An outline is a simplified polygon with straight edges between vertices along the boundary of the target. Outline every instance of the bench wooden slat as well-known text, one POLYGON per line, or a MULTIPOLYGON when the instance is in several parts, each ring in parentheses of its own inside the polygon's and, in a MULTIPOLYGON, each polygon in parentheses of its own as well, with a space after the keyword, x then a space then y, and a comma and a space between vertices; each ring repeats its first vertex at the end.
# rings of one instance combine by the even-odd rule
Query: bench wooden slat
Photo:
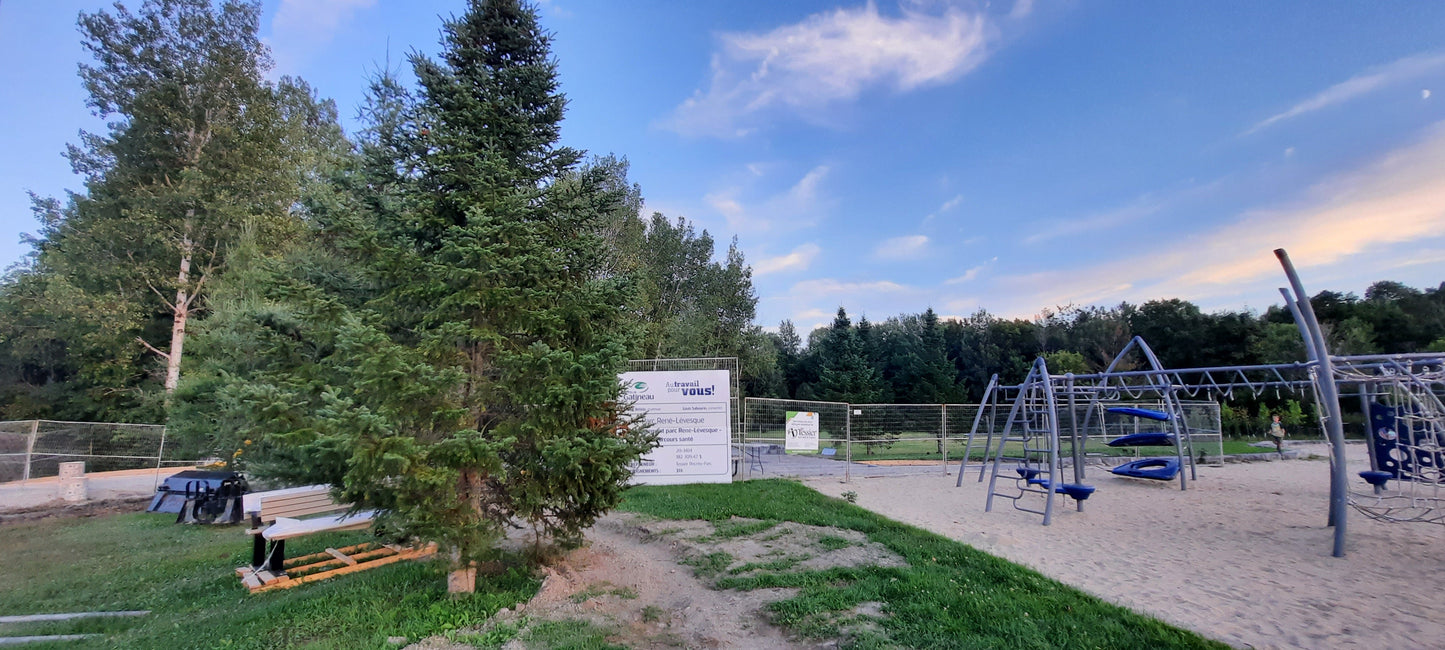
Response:
POLYGON ((245 512, 250 513, 262 511, 262 502, 267 500, 282 499, 289 497, 323 494, 329 495, 330 487, 326 485, 313 485, 250 493, 243 496, 243 507, 245 512))
POLYGON ((329 493, 322 494, 312 494, 312 495, 280 497, 261 500, 261 510, 263 511, 274 508, 286 507, 291 505, 315 503, 326 503, 334 501, 329 493))
POLYGON ((331 503, 323 506, 313 507, 293 507, 284 509, 270 510, 263 513, 260 518, 264 522, 274 521, 278 518, 299 518, 307 515, 327 513, 346 510, 350 506, 331 503))
POLYGON ((273 510, 299 507, 334 504, 335 502, 330 495, 315 495, 303 498, 263 500, 259 511, 263 514, 273 510))
POLYGON ((276 516, 290 516, 286 513, 298 512, 297 513, 305 513, 312 512, 317 513, 329 510, 342 509, 346 508, 347 506, 328 501, 323 503, 301 504, 294 504, 279 508, 270 508, 261 512, 262 518, 273 518, 276 516))

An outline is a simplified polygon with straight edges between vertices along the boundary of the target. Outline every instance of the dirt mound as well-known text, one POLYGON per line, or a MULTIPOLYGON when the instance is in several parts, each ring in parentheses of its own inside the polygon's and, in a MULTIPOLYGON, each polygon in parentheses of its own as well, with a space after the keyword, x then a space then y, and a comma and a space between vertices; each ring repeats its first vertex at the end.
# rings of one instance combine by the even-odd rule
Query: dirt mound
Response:
POLYGON ((81 503, 68 503, 61 501, 54 501, 37 506, 0 511, 0 525, 19 522, 53 518, 77 518, 101 516, 126 513, 140 512, 145 509, 151 497, 127 498, 98 500, 81 503))
MULTIPOLYGON (((792 597, 795 589, 717 590, 717 580, 730 577, 743 578, 769 572, 786 572, 848 566, 903 566, 903 559, 857 532, 834 528, 736 518, 721 522, 658 520, 618 513, 600 520, 587 536, 589 544, 543 570, 545 578, 537 596, 524 605, 497 613, 485 629, 503 625, 524 628, 506 647, 513 650, 529 649, 527 629, 546 621, 582 621, 606 631, 607 641, 631 648, 689 648, 750 649, 835 647, 837 641, 816 642, 794 639, 768 621, 767 604, 792 597)), ((435 637, 411 648, 431 650, 466 647, 435 637)))

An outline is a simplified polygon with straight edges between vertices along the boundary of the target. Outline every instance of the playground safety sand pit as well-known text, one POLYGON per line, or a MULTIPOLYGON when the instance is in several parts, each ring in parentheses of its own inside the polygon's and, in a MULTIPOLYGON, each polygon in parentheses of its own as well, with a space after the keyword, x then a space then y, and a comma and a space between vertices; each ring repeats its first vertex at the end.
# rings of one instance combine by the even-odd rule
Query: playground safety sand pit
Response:
MULTIPOLYGON (((1445 527, 1428 524, 1389 524, 1372 521, 1350 510, 1346 558, 1331 558, 1333 531, 1326 527, 1329 465, 1321 459, 1199 467, 1199 480, 1180 492, 1178 482, 1148 482, 1115 477, 1102 468, 1090 467, 1087 482, 1099 488, 1081 513, 1057 500, 1052 525, 1043 527, 1039 516, 1013 509, 1011 501, 996 498, 992 514, 983 512, 987 482, 977 483, 977 464, 971 464, 962 488, 953 487, 957 476, 919 475, 857 479, 844 485, 835 478, 809 479, 807 484, 830 496, 856 491, 858 504, 888 517, 933 531, 1021 564, 1110 601, 1240 647, 1271 648, 1402 647, 1445 647, 1445 619, 1437 615, 1445 578, 1445 527)), ((1364 484, 1352 473, 1368 466, 1363 445, 1348 446, 1352 483, 1364 484)), ((1305 454, 1328 454, 1323 445, 1294 444, 1305 454)))

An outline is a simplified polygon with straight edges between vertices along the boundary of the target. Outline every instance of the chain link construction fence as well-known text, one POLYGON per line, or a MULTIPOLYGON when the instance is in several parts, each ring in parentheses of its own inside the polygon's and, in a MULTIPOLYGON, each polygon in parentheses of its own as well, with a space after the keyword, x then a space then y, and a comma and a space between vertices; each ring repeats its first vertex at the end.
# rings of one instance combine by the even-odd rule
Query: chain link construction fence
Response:
POLYGON ((0 422, 0 483, 57 476, 61 462, 82 461, 86 463, 86 472, 91 473, 191 465, 196 460, 179 458, 175 452, 166 450, 166 428, 162 425, 25 420, 0 422))
MULTIPOLYGON (((949 472, 968 449, 970 431, 978 418, 980 431, 994 423, 1002 427, 1001 417, 993 416, 994 407, 965 404, 856 404, 768 398, 746 398, 743 405, 745 466, 738 469, 737 479, 785 476, 836 476, 846 481, 855 476, 869 476, 949 472), (819 451, 785 453, 785 426, 789 412, 814 412, 819 414, 819 451)), ((983 433, 979 435, 971 451, 975 459, 982 457, 983 433)))
MULTIPOLYGON (((845 481, 857 476, 954 472, 965 455, 969 456, 967 467, 975 467, 996 450, 1008 418, 1011 400, 1005 399, 984 404, 857 404, 764 398, 746 398, 743 402, 742 462, 735 473, 736 480, 783 476, 836 476, 845 481), (785 427, 789 412, 818 412, 820 424, 818 453, 785 453, 785 427)), ((1086 463, 1108 466, 1138 456, 1138 449, 1116 449, 1106 443, 1115 438, 1142 430, 1139 421, 1105 416, 1105 407, 1124 405, 1117 402, 1090 404, 1058 405, 1062 460, 1071 463, 1073 425, 1079 428, 1086 463)), ((1224 463, 1219 404, 1211 401, 1185 401, 1178 403, 1184 415, 1184 428, 1199 463, 1215 465, 1224 463)), ((1161 410, 1162 402, 1132 401, 1126 405, 1161 410)))

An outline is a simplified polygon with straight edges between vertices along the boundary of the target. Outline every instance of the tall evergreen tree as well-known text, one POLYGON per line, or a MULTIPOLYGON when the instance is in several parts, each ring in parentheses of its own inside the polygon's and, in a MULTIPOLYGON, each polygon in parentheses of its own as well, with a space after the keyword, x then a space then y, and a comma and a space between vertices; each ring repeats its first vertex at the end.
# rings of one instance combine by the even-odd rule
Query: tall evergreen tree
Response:
POLYGON ((818 351, 821 363, 820 375, 816 389, 819 400, 858 403, 875 403, 881 401, 881 381, 876 370, 868 360, 858 333, 851 323, 844 308, 840 307, 818 351))
POLYGON ((205 344, 218 363, 185 389, 191 430, 210 411, 258 473, 337 484, 342 499, 383 511, 384 528, 399 537, 437 542, 451 553, 453 591, 475 590, 473 562, 488 555, 505 526, 529 526, 538 536, 568 543, 617 501, 630 476, 628 466, 654 444, 654 437, 620 419, 618 378, 634 341, 627 312, 630 274, 603 272, 605 223, 630 197, 605 165, 577 168, 578 153, 555 143, 565 101, 558 91, 547 38, 530 9, 513 0, 474 0, 463 15, 446 22, 441 59, 412 58, 421 89, 415 96, 384 75, 373 84, 360 166, 338 180, 344 191, 314 197, 309 209, 321 237, 280 260, 258 258, 249 270, 237 269, 205 344))
POLYGON ((398 520, 422 533, 444 512, 464 520, 446 540, 461 571, 490 548, 491 537, 510 520, 531 526, 537 536, 569 541, 616 503, 629 477, 626 467, 652 444, 643 432, 618 433, 617 398, 631 340, 625 311, 630 277, 594 272, 604 266, 603 219, 628 198, 601 168, 576 169, 580 154, 557 143, 564 106, 546 36, 531 9, 513 0, 473 0, 465 13, 445 24, 441 59, 412 56, 420 90, 415 105, 415 147, 405 147, 416 180, 395 216, 380 216, 380 298, 375 305, 386 312, 401 342, 412 341, 431 363, 459 370, 458 403, 464 413, 457 428, 388 433, 378 440, 358 442, 362 449, 397 445, 409 462, 421 462, 427 449, 447 449, 431 468, 453 486, 444 496, 416 493, 384 498, 394 469, 384 462, 363 465, 347 474, 348 493, 390 508, 398 520))

